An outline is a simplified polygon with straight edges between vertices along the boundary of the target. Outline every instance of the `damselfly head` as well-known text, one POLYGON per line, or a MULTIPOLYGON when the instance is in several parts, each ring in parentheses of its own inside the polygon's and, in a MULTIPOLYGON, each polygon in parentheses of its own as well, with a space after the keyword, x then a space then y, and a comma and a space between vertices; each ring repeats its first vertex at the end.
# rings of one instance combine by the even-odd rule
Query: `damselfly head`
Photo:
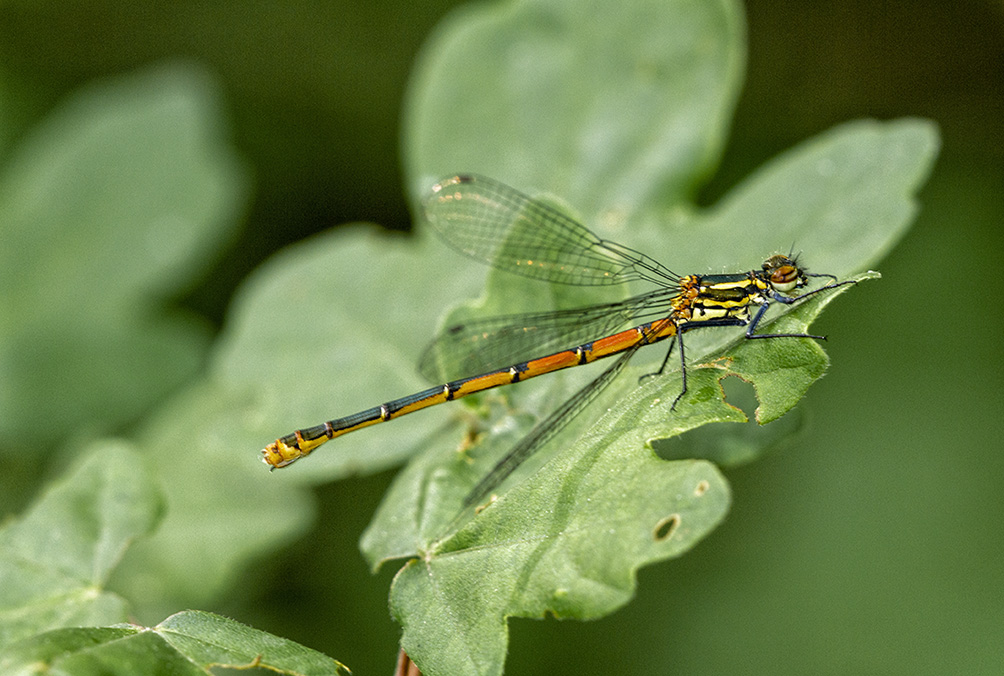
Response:
POLYGON ((799 268, 796 260, 783 254, 777 254, 765 260, 762 266, 764 279, 776 290, 783 293, 789 293, 797 288, 804 287, 807 283, 805 272, 799 268))

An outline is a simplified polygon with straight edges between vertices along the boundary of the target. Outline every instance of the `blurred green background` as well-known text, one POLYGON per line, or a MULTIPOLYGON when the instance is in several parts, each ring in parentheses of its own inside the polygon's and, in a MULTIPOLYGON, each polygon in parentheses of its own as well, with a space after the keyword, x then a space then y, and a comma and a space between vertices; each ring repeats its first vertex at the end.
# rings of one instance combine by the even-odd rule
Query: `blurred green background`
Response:
MULTIPOLYGON (((771 156, 840 122, 861 117, 924 116, 939 123, 944 144, 912 231, 879 267, 884 277, 831 306, 818 324, 834 366, 802 404, 810 423, 796 442, 728 475, 735 496, 727 522, 686 557, 643 570, 636 601, 608 618, 590 623, 512 620, 509 673, 1004 673, 1004 433, 1000 352, 1002 328, 996 293, 1004 281, 1004 3, 989 1, 899 3, 759 1, 746 2, 749 48, 747 77, 723 163, 699 196, 708 205, 771 156)), ((174 59, 196 62, 216 78, 237 146, 254 178, 243 228, 209 272, 168 301, 197 312, 218 328, 237 285, 256 265, 282 246, 344 222, 368 221, 401 231, 409 228, 398 150, 402 97, 415 56, 438 20, 458 2, 133 3, 111 2, 35 3, 0 3, 0 74, 7 93, 0 105, 0 148, 9 148, 71 91, 90 81, 174 59)), ((239 585, 209 608, 331 654, 361 674, 390 672, 398 633, 385 608, 392 567, 371 577, 355 545, 392 476, 387 473, 320 488, 320 516, 312 532, 248 571, 233 571, 239 585)), ((59 465, 18 462, 8 448, 4 514, 16 513, 59 465)))

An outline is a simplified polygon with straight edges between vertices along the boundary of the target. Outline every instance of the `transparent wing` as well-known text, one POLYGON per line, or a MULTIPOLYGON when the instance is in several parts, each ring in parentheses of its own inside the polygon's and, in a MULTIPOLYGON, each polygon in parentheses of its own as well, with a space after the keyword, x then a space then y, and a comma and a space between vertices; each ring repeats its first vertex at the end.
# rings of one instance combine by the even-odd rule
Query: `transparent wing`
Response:
POLYGON ((623 301, 558 311, 489 317, 450 327, 443 331, 425 350, 419 364, 419 372, 432 382, 451 380, 496 370, 577 346, 608 335, 630 322, 639 323, 667 315, 678 290, 675 285, 630 298, 623 301))
POLYGON ((494 180, 474 175, 463 175, 449 178, 437 184, 424 205, 424 214, 427 221, 450 246, 467 255, 499 269, 546 281, 575 285, 610 285, 643 279, 663 285, 677 282, 679 277, 652 258, 611 241, 601 239, 581 224, 548 205, 494 180))
POLYGON ((597 398, 620 373, 637 350, 646 343, 639 343, 619 356, 613 365, 584 387, 538 424, 509 451, 479 482, 467 495, 462 505, 464 509, 481 503, 525 461, 532 456, 560 431, 584 408, 597 398))

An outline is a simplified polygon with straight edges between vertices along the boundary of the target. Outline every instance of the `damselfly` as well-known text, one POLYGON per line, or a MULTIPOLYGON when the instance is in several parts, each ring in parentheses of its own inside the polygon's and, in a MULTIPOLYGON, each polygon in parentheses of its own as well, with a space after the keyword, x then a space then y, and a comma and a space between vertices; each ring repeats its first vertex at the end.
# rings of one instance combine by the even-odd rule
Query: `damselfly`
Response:
POLYGON ((287 466, 334 437, 467 395, 619 354, 615 363, 544 419, 485 476, 465 500, 465 507, 479 502, 588 404, 622 371, 638 348, 670 338, 670 346, 656 376, 664 371, 674 346, 678 342, 683 387, 671 406, 675 408, 688 389, 683 334, 700 327, 746 326, 746 339, 826 337, 801 333, 755 333, 772 302, 788 305, 847 283, 827 274, 809 274, 792 255, 770 255, 758 270, 738 273, 679 276, 648 256, 598 236, 557 209, 498 182, 479 176, 459 175, 438 183, 423 206, 426 219, 452 248, 497 268, 547 282, 575 285, 613 285, 641 279, 656 285, 657 289, 621 301, 564 310, 479 319, 446 329, 428 346, 419 370, 432 381, 439 375, 450 382, 282 437, 263 449, 263 461, 274 468, 287 466), (799 294, 811 278, 827 277, 827 285, 799 294), (614 331, 630 323, 632 328, 614 331))

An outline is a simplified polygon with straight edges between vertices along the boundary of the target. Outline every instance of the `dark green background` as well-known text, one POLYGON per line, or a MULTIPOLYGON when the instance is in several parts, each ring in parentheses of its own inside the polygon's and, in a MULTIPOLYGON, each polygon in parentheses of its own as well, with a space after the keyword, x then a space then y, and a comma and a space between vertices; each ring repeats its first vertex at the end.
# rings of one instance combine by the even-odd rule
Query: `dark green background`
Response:
MULTIPOLYGON (((802 404, 810 423, 797 442, 729 475, 735 497, 727 522, 690 555, 643 570, 635 602, 598 623, 511 621, 510 673, 1004 673, 1004 469, 1000 300, 1004 211, 1004 7, 998 2, 789 2, 748 1, 749 75, 722 167, 700 196, 707 205, 772 155, 837 123, 859 117, 925 116, 939 122, 944 148, 926 188, 915 228, 880 267, 884 277, 831 306, 818 323, 834 366, 802 404)), ((0 5, 0 68, 18 96, 6 113, 8 143, 81 83, 169 59, 192 59, 217 75, 235 130, 235 141, 255 174, 255 192, 243 234, 206 278, 179 301, 220 323, 235 285, 258 263, 282 245, 343 222, 363 220, 402 230, 409 227, 397 155, 401 102, 411 64, 433 25, 455 2, 136 3, 107 1, 59 3, 6 2, 0 5)), ((326 652, 362 674, 390 672, 398 634, 385 609, 390 570, 372 578, 354 545, 390 479, 390 474, 339 483, 321 490, 322 515, 312 535, 250 571, 233 571, 238 585, 212 609, 326 652)))

